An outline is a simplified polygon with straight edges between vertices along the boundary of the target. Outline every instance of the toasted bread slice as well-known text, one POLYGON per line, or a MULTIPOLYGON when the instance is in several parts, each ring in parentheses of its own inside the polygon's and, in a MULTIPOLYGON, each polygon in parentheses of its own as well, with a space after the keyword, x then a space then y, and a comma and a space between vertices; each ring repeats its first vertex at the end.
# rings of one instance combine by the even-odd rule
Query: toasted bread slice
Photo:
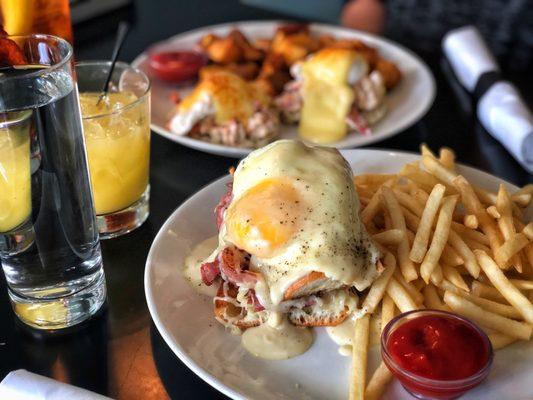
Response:
POLYGON ((289 300, 313 294, 322 291, 329 291, 341 288, 341 287, 345 286, 342 282, 333 280, 327 277, 321 272, 313 271, 299 279, 287 288, 284 294, 284 300, 289 300))
POLYGON ((288 315, 290 322, 295 325, 311 327, 326 326, 335 326, 343 322, 357 305, 357 296, 353 294, 347 289, 338 289, 323 293, 314 304, 301 308, 293 308, 289 310, 288 315))
POLYGON ((242 329, 246 329, 252 327, 257 326, 264 322, 264 321, 259 312, 250 313, 233 303, 220 299, 224 297, 236 298, 238 290, 237 287, 231 284, 227 284, 227 290, 224 294, 224 281, 219 287, 217 294, 217 297, 214 302, 214 311, 215 315, 220 322, 224 322, 226 326, 229 325, 233 325, 242 329))

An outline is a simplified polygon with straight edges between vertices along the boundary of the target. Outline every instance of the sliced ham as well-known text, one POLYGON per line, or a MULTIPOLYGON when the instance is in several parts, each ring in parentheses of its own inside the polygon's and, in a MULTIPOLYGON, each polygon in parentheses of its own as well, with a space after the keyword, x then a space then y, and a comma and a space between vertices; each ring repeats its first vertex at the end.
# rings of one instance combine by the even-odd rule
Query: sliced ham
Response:
POLYGON ((250 301, 254 308, 255 313, 256 312, 259 312, 265 310, 265 309, 258 299, 254 290, 252 288, 249 292, 249 303, 250 301))
POLYGON ((208 286, 211 286, 217 277, 220 275, 219 260, 215 258, 215 261, 211 262, 203 263, 200 268, 201 272, 201 277, 204 284, 208 286))
POLYGON ((223 222, 225 212, 232 200, 233 195, 232 192, 232 181, 226 185, 227 187, 227 191, 222 197, 215 209, 217 227, 219 230, 223 222))
POLYGON ((248 270, 249 264, 249 254, 234 247, 227 247, 218 255, 219 263, 219 267, 221 272, 228 282, 239 284, 243 284, 249 286, 253 286, 259 279, 258 274, 248 270))
POLYGON ((368 136, 372 134, 371 128, 369 126, 365 118, 361 114, 356 106, 354 105, 349 113, 346 118, 346 122, 350 128, 354 129, 366 136, 368 136))

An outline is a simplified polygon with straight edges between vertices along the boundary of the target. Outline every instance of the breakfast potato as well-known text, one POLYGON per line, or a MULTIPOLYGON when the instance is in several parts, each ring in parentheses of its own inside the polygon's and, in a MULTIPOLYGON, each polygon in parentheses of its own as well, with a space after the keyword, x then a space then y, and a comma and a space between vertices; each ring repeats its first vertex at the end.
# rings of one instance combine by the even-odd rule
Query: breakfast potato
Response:
POLYGON ((211 34, 204 35, 200 40, 198 44, 202 49, 207 50, 208 47, 215 41, 220 39, 218 36, 210 33, 211 34))
POLYGON ((379 57, 375 65, 375 69, 380 72, 384 79, 385 86, 389 90, 396 86, 401 79, 401 73, 395 64, 380 57, 379 57))
POLYGON ((255 48, 260 50, 264 52, 265 54, 269 52, 271 47, 272 41, 272 39, 262 38, 258 39, 257 39, 252 43, 255 48))
POLYGON ((283 55, 271 52, 266 57, 259 72, 258 79, 263 81, 270 86, 271 92, 276 94, 281 92, 285 84, 291 79, 288 68, 283 55))
POLYGON ((246 37, 239 30, 235 29, 229 33, 228 37, 233 39, 236 45, 241 49, 243 58, 246 61, 259 61, 263 59, 264 55, 263 51, 252 46, 246 37))
POLYGON ((296 33, 288 34, 283 31, 278 30, 272 42, 271 51, 282 55, 289 66, 305 57, 312 52, 316 51, 321 47, 318 39, 311 36, 308 31, 300 31, 296 33))
POLYGON ((230 37, 214 40, 207 46, 206 51, 208 56, 212 61, 216 63, 227 64, 240 61, 243 56, 243 52, 241 48, 237 45, 235 39, 230 37))

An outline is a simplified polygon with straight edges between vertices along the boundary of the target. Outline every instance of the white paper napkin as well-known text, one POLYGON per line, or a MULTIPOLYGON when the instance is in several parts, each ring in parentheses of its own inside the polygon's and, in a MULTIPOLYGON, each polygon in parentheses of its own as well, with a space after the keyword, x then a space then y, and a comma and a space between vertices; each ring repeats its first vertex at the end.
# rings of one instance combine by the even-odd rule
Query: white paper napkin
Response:
POLYGON ((459 81, 469 92, 473 91, 478 79, 483 73, 491 71, 499 71, 498 65, 491 52, 487 46, 480 33, 474 26, 467 26, 450 31, 443 37, 443 49, 459 81))
POLYGON ((39 375, 20 369, 9 373, 0 384, 0 399, 4 400, 66 400, 70 399, 83 400, 111 400, 110 398, 67 384, 39 375))
MULTIPOLYGON (((478 118, 488 132, 505 146, 513 156, 529 173, 533 173, 533 120, 531 112, 522 99, 518 91, 510 82, 500 81, 491 86, 478 101, 477 110, 478 118)), ((472 26, 467 26, 451 31, 445 35, 442 46, 445 54, 449 61, 459 81, 469 92, 473 92, 479 78, 484 72, 499 71, 499 67, 478 30, 472 26)))
POLYGON ((480 100, 477 107, 478 118, 486 129, 499 141, 503 144, 506 148, 524 167, 529 173, 533 173, 533 125, 531 112, 524 103, 515 87, 507 82, 497 82, 492 86, 480 100))

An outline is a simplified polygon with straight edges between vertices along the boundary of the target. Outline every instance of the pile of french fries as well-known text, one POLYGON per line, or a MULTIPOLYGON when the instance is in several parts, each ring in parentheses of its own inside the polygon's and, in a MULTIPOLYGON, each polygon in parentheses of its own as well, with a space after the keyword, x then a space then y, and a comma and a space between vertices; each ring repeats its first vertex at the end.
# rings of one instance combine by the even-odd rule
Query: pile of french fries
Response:
POLYGON ((350 392, 350 399, 379 399, 393 376, 382 362, 367 382, 367 359, 372 318, 381 318, 381 330, 397 313, 426 308, 455 312, 475 322, 486 332, 495 351, 516 341, 530 339, 533 325, 533 222, 524 220, 524 212, 533 197, 533 185, 528 185, 511 194, 502 184, 496 194, 473 185, 456 171, 454 151, 443 147, 437 157, 427 146, 421 145, 421 161, 406 164, 398 175, 372 174, 354 176, 354 180, 361 202, 361 219, 383 254, 382 262, 385 269, 371 287, 363 301, 362 307, 367 313, 355 323, 350 392))

